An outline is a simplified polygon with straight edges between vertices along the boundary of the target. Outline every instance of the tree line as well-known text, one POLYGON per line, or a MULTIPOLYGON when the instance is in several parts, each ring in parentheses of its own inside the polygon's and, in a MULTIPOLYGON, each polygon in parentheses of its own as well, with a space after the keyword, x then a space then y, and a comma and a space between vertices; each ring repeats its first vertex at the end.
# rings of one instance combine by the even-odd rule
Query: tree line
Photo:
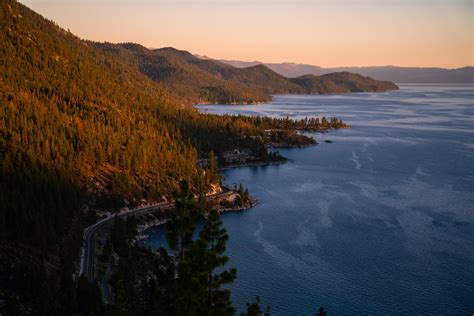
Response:
MULTIPOLYGON (((246 148, 263 161, 275 158, 267 152, 268 135, 265 131, 267 125, 259 126, 254 119, 200 114, 186 103, 187 98, 175 94, 165 86, 155 82, 124 61, 107 54, 13 0, 1 0, 0 5, 0 280, 0 296, 4 302, 0 308, 18 315, 27 314, 30 309, 40 315, 67 315, 76 310, 78 278, 75 274, 79 257, 83 228, 97 221, 95 210, 116 210, 125 205, 135 205, 142 201, 171 199, 183 180, 188 182, 190 193, 204 192, 219 178, 216 164, 202 168, 196 164, 198 158, 210 156, 211 150, 219 158, 227 150, 246 148)), ((83 297, 88 291, 80 290, 83 297)))

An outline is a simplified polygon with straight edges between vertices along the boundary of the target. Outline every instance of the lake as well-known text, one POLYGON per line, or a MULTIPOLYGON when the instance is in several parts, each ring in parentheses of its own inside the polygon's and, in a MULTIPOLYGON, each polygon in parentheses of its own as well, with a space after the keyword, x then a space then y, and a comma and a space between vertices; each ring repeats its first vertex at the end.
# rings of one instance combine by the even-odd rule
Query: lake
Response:
MULTIPOLYGON (((224 214, 222 218, 230 236, 228 245, 229 265, 238 268, 238 278, 231 287, 233 302, 240 311, 258 294, 264 305, 271 305, 272 315, 314 315, 321 305, 332 314, 474 314, 474 85, 402 85, 401 90, 385 93, 359 93, 340 95, 297 96, 277 95, 271 103, 261 105, 229 106, 198 106, 201 111, 220 114, 227 113, 298 118, 318 116, 337 116, 353 127, 348 129, 311 134, 320 144, 309 148, 279 150, 290 162, 280 165, 244 167, 224 171, 225 183, 229 185, 242 183, 261 203, 246 212, 224 214)), ((152 228, 146 232, 150 236, 146 243, 156 248, 164 241, 162 228, 152 228)))

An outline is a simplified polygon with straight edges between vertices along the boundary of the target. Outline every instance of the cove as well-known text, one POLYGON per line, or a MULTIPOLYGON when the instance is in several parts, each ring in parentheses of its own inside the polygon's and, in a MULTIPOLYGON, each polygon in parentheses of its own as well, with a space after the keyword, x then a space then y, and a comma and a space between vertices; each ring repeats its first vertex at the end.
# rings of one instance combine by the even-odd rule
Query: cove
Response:
MULTIPOLYGON (((474 312, 474 106, 474 87, 470 85, 402 85, 401 90, 385 93, 362 93, 342 95, 300 96, 279 95, 269 104, 238 106, 198 106, 201 111, 220 114, 227 113, 301 118, 315 116, 338 116, 353 128, 312 135, 320 145, 299 149, 279 149, 291 161, 281 165, 240 167, 223 171, 225 185, 243 183, 261 203, 246 212, 222 214, 222 218, 230 237, 228 247, 229 265, 238 268, 238 278, 231 287, 233 302, 240 311, 258 294, 264 305, 271 305, 272 315, 314 315, 320 305, 333 314, 464 314, 474 312)), ((163 228, 148 229, 146 244, 154 249, 164 242, 163 228)))

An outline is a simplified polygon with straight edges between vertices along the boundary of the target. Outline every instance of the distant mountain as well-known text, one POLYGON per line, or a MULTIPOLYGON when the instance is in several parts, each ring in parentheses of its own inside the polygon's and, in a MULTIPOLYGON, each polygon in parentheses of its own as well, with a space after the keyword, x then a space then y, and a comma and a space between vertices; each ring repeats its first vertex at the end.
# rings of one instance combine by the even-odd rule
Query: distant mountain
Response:
MULTIPOLYGON (((251 161, 266 162, 282 159, 278 155, 267 153, 266 144, 311 144, 313 140, 292 130, 282 130, 282 126, 344 127, 343 123, 334 118, 329 122, 315 120, 295 121, 200 114, 190 103, 205 100, 212 102, 252 102, 269 100, 271 93, 312 91, 317 84, 307 80, 305 88, 262 65, 241 69, 220 62, 199 59, 188 53, 171 48, 151 50, 137 44, 100 44, 81 39, 14 0, 0 0, 0 315, 102 315, 116 311, 102 306, 98 286, 89 287, 87 280, 76 273, 84 228, 99 219, 95 210, 118 210, 125 206, 132 207, 142 202, 171 201, 180 189, 186 187, 189 196, 202 194, 219 182, 219 172, 210 155, 211 150, 225 164, 225 153, 238 149, 249 154, 251 161), (198 161, 208 157, 210 166, 198 167, 198 161)), ((140 298, 133 293, 142 293, 140 288, 132 287, 133 301, 124 300, 131 309, 140 304, 140 298)), ((113 279, 120 283, 124 280, 114 273, 113 279)), ((115 309, 132 314, 121 305, 115 309)), ((172 280, 176 275, 173 270, 168 279, 172 280)))
POLYGON ((309 74, 318 76, 336 72, 347 72, 356 73, 364 76, 368 76, 377 80, 384 80, 399 83, 474 83, 474 67, 466 67, 455 69, 433 68, 435 67, 403 67, 391 66, 369 67, 347 67, 325 68, 317 66, 305 64, 287 63, 263 63, 256 61, 249 62, 232 60, 221 60, 222 62, 227 63, 235 67, 247 67, 261 64, 265 65, 274 71, 284 76, 291 78, 297 77, 309 74))
POLYGON ((191 103, 248 103, 269 101, 271 98, 268 94, 256 88, 245 85, 236 84, 228 81, 223 78, 213 73, 213 68, 234 69, 232 66, 218 62, 214 62, 202 61, 185 51, 178 50, 173 48, 166 48, 150 50, 140 45, 132 43, 119 44, 103 43, 92 43, 95 47, 118 58, 131 65, 140 72, 161 85, 166 87, 187 100, 191 103))
MULTIPOLYGON (((178 93, 169 87, 179 86, 166 80, 186 80, 189 74, 196 80, 207 80, 207 85, 226 84, 224 80, 216 81, 217 77, 185 62, 187 55, 170 58, 135 44, 105 45, 99 50, 93 42, 82 40, 14 0, 0 0, 0 315, 103 315, 105 311, 100 304, 101 297, 90 291, 86 279, 81 279, 76 271, 84 228, 97 220, 94 210, 117 210, 125 205, 133 206, 144 201, 171 200, 185 181, 190 192, 203 192, 217 181, 209 170, 197 167, 197 159, 208 155, 211 150, 222 158, 221 153, 239 148, 251 153, 253 159, 275 159, 268 155, 263 139, 268 133, 249 119, 200 114, 188 101, 195 97, 183 90, 178 93), (97 309, 83 307, 94 303, 97 309)), ((189 81, 190 92, 197 86, 197 81, 189 81)), ((289 133, 289 137, 301 141, 301 135, 289 133)), ((258 96, 267 97, 265 93, 257 91, 258 96)), ((240 88, 239 95, 246 93, 246 89, 240 88)))
POLYGON ((297 93, 302 91, 299 87, 289 82, 287 78, 275 72, 263 65, 258 65, 251 67, 241 68, 237 68, 213 59, 201 59, 185 51, 177 50, 173 48, 164 48, 154 51, 160 54, 170 57, 180 58, 189 64, 197 66, 201 70, 229 83, 248 89, 256 89, 267 94, 284 93, 297 93))
POLYGON ((327 69, 327 71, 332 72, 333 70, 353 72, 372 77, 378 80, 387 80, 399 83, 474 83, 474 67, 466 67, 455 69, 431 68, 401 67, 391 66, 387 66, 385 67, 353 67, 341 68, 327 69))
POLYGON ((252 65, 243 68, 235 67, 226 63, 209 58, 193 55, 186 51, 169 47, 151 50, 137 44, 129 43, 122 44, 100 43, 92 43, 92 45, 132 66, 146 76, 193 103, 224 103, 228 104, 241 103, 254 103, 270 101, 272 94, 327 93, 361 92, 365 91, 376 92, 398 89, 393 83, 381 82, 365 77, 344 72, 338 75, 326 76, 305 76, 301 78, 290 79, 274 71, 262 64, 252 65))
POLYGON ((346 72, 337 72, 320 76, 306 75, 294 78, 290 78, 289 81, 298 85, 304 89, 303 93, 318 94, 336 93, 359 92, 377 92, 381 91, 394 90, 399 89, 396 85, 388 81, 378 81, 371 78, 362 76, 358 74, 346 72))

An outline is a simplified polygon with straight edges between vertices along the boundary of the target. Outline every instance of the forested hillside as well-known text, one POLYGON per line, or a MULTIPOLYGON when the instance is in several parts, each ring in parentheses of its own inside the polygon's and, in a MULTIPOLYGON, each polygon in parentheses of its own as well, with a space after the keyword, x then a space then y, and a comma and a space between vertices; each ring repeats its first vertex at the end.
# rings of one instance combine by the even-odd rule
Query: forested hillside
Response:
POLYGON ((184 60, 189 64, 195 65, 204 71, 212 74, 229 82, 251 88, 255 88, 267 94, 288 93, 296 93, 301 92, 299 87, 289 82, 285 77, 278 74, 263 65, 259 65, 246 68, 237 68, 221 62, 209 59, 201 59, 196 57, 188 52, 179 50, 172 48, 161 48, 154 51, 159 54, 184 60))
MULTIPOLYGON (((262 80, 275 75, 266 69, 247 70, 228 79, 220 67, 172 56, 168 50, 151 51, 134 44, 115 45, 94 43, 82 40, 14 0, 0 0, 0 313, 11 314, 69 315, 78 312, 83 300, 91 301, 77 282, 77 264, 84 227, 96 221, 96 210, 118 211, 122 206, 133 206, 146 201, 171 200, 183 182, 188 183, 190 194, 205 193, 217 179, 214 160, 208 166, 196 162, 216 155, 221 165, 226 165, 225 153, 242 149, 252 161, 269 162, 283 157, 268 154, 266 147, 280 144, 302 146, 314 143, 313 139, 299 134, 294 130, 303 129, 319 130, 346 126, 337 119, 317 121, 293 121, 286 119, 264 119, 200 114, 191 106, 191 102, 249 102, 269 100, 267 82, 251 87, 253 80, 262 80)), ((280 78, 281 89, 293 85, 280 78)))
POLYGON ((288 79, 293 83, 299 85, 305 93, 314 93, 318 94, 335 93, 360 92, 375 92, 399 89, 396 85, 391 82, 385 81, 378 81, 368 77, 360 76, 362 75, 346 72, 340 72, 336 73, 333 73, 320 76, 309 75, 288 79))
POLYGON ((226 63, 211 59, 205 59, 196 57, 188 52, 179 50, 172 48, 162 48, 152 51, 156 54, 179 59, 189 64, 194 65, 205 71, 234 84, 243 85, 249 88, 256 88, 268 94, 315 94, 336 93, 359 92, 379 92, 399 89, 396 85, 391 82, 383 81, 378 81, 371 78, 348 72, 336 72, 321 76, 307 75, 296 78, 288 78, 274 71, 262 64, 252 65, 248 67, 237 68, 226 63))
POLYGON ((100 43, 90 43, 98 48, 132 66, 154 81, 167 87, 192 103, 221 103, 225 104, 242 103, 255 103, 269 101, 272 94, 313 94, 359 92, 377 92, 398 89, 396 85, 390 82, 377 81, 367 77, 349 73, 337 73, 320 76, 308 75, 296 78, 287 78, 275 72, 262 64, 243 68, 237 68, 225 63, 211 59, 205 59, 199 58, 186 51, 178 50, 171 47, 151 50, 140 45, 131 43, 122 44, 100 43))
MULTIPOLYGON (((156 82, 161 84, 173 90, 174 93, 181 96, 190 103, 237 103, 242 104, 268 101, 271 99, 269 95, 262 91, 250 86, 237 84, 215 75, 192 61, 194 57, 185 51, 178 54, 179 51, 172 49, 150 50, 140 45, 131 43, 123 44, 97 43, 90 43, 107 53, 128 63, 133 67, 156 82), (172 51, 177 53, 168 53, 172 51)), ((234 67, 227 66, 229 69, 234 67)))
POLYGON ((279 119, 262 120, 251 118, 199 114, 190 103, 205 99, 211 102, 250 102, 269 99, 265 92, 221 79, 197 65, 193 67, 178 58, 171 58, 162 51, 154 52, 133 44, 119 45, 98 44, 82 40, 13 0, 0 0, 0 309, 0 313, 19 315, 30 313, 44 315, 70 314, 81 305, 81 289, 75 277, 84 227, 96 221, 95 210, 118 210, 125 205, 133 206, 145 201, 170 200, 185 181, 193 194, 206 192, 216 180, 215 163, 198 166, 197 159, 217 156, 221 165, 225 164, 225 152, 244 149, 254 161, 263 162, 283 158, 267 153, 266 146, 278 144, 303 145, 314 143, 313 139, 297 134, 294 129, 323 129, 344 126, 341 121, 305 123, 279 119), (207 86, 205 90, 185 78, 196 78, 207 86), (161 71, 164 64, 169 66, 169 73, 161 71))
POLYGON ((0 5, 0 252, 0 297, 13 299, 17 298, 46 315, 49 308, 66 308, 72 301, 73 261, 77 260, 83 228, 88 218, 95 219, 93 214, 88 215, 80 210, 107 208, 117 209, 127 203, 133 205, 142 199, 157 200, 169 197, 179 186, 180 181, 187 180, 192 190, 202 189, 212 180, 195 164, 198 157, 207 155, 212 148, 217 153, 240 146, 251 150, 255 156, 265 160, 267 154, 263 140, 243 134, 250 125, 246 122, 231 121, 199 114, 187 104, 188 100, 172 93, 118 58, 113 58, 47 20, 15 1, 1 0, 0 5))
POLYGON ((390 66, 345 67, 327 68, 323 68, 315 65, 291 63, 264 63, 256 61, 252 62, 248 62, 235 60, 221 60, 219 61, 239 68, 243 68, 260 64, 263 64, 279 74, 290 78, 294 78, 310 74, 317 76, 338 72, 348 72, 355 73, 373 78, 377 80, 384 80, 399 83, 474 83, 474 67, 470 66, 452 69, 432 67, 412 67, 390 66))

